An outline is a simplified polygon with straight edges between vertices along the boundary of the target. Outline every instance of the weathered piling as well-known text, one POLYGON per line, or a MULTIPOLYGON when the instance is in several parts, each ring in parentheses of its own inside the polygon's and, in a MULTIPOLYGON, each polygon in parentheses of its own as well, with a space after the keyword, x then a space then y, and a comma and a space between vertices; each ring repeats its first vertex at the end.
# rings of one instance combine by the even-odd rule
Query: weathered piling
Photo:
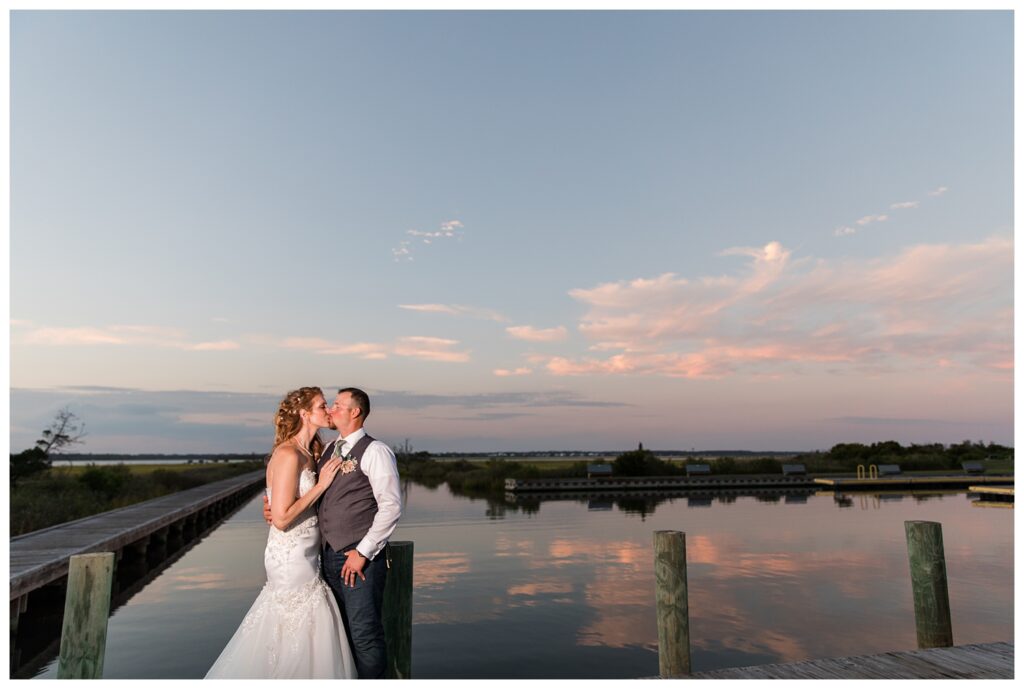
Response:
POLYGON ((656 599, 659 649, 659 674, 663 679, 689 675, 691 670, 686 563, 685 534, 677 531, 654 531, 656 599))
POLYGON ((936 522, 916 521, 905 521, 905 527, 912 585, 918 646, 922 649, 953 646, 953 639, 941 524, 936 522))
POLYGON ((396 541, 389 544, 390 563, 384 595, 382 614, 387 647, 388 667, 387 678, 392 679, 411 679, 412 609, 413 573, 413 541, 396 541))
POLYGON ((70 558, 57 677, 61 679, 98 679, 102 676, 114 567, 114 552, 75 555, 70 558))

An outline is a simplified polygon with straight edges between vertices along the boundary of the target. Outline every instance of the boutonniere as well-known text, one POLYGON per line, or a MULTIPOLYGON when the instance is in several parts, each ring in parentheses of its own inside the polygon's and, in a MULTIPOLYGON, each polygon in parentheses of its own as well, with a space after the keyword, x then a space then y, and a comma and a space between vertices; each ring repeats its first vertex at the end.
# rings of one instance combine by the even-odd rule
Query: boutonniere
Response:
POLYGON ((345 474, 350 473, 356 469, 357 465, 357 460, 352 458, 343 456, 342 461, 340 467, 340 473, 345 474))

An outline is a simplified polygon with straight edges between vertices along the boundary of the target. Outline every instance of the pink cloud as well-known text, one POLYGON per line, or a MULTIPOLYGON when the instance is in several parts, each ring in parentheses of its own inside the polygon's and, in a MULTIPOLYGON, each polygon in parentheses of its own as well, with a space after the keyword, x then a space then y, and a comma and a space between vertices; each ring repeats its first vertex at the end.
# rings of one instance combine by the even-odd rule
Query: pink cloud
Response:
POLYGON ((567 329, 563 326, 559 326, 554 328, 542 329, 535 328, 531 326, 515 326, 506 328, 506 332, 514 338, 534 342, 550 342, 564 340, 567 336, 567 329))
POLYGON ((240 348, 239 344, 234 341, 226 341, 204 342, 189 346, 188 349, 195 351, 221 351, 236 350, 240 348))
POLYGON ((189 342, 186 333, 180 329, 161 326, 143 325, 114 325, 102 327, 38 327, 24 333, 23 341, 28 344, 50 346, 98 346, 105 345, 147 347, 176 349, 188 351, 221 351, 239 349, 240 345, 233 341, 226 340, 211 342, 189 342))
POLYGON ((432 337, 412 336, 399 338, 394 347, 394 354, 401 356, 433 361, 450 362, 469 362, 469 352, 451 350, 459 341, 432 337))
POLYGON ((672 273, 572 290, 569 295, 589 307, 578 328, 592 343, 588 350, 608 356, 577 357, 533 355, 553 375, 645 374, 698 378, 726 376, 744 369, 753 374, 772 373, 779 365, 808 363, 869 366, 901 365, 913 360, 926 367, 939 358, 964 362, 997 371, 1012 366, 1012 303, 1013 241, 1007 237, 995 237, 973 244, 911 246, 892 256, 869 259, 794 259, 791 252, 775 241, 762 248, 730 248, 721 255, 749 257, 748 262, 733 274, 689 279, 672 273))
POLYGON ((495 376, 503 377, 529 375, 533 372, 531 368, 517 368, 512 370, 506 369, 494 369, 493 372, 495 376))

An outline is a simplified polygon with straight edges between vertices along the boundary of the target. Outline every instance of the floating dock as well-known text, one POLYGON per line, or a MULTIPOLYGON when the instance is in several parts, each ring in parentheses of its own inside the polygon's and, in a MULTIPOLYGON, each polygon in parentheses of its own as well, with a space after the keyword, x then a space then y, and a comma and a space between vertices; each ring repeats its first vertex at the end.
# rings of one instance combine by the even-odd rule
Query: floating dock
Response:
POLYGON ((828 488, 841 491, 874 490, 966 489, 972 486, 1012 486, 1014 482, 1014 476, 943 475, 937 476, 905 475, 861 479, 850 477, 816 478, 809 476, 752 475, 716 475, 712 476, 631 477, 599 478, 505 479, 505 490, 509 493, 567 493, 574 492, 605 493, 628 491, 651 492, 665 490, 702 491, 758 489, 828 488))
POLYGON ((903 679, 1014 679, 1014 642, 992 643, 848 657, 725 669, 691 674, 688 678, 697 679, 903 679))
POLYGON ((983 496, 1000 497, 1012 499, 1014 498, 1014 487, 985 486, 971 485, 968 490, 973 493, 980 494, 983 496))
POLYGON ((1012 487, 973 485, 968 488, 970 493, 979 495, 980 499, 973 501, 971 506, 980 507, 990 507, 1013 508, 1014 504, 1014 488, 1012 487))
POLYGON ((961 475, 957 476, 941 475, 936 476, 906 475, 899 475, 881 478, 817 478, 813 479, 816 484, 826 486, 845 491, 934 487, 943 488, 967 488, 980 485, 1014 485, 1014 476, 983 476, 961 475))
POLYGON ((538 492, 554 493, 581 492, 598 493, 628 491, 684 490, 701 491, 719 489, 751 489, 772 488, 777 489, 816 488, 814 480, 806 476, 754 475, 721 475, 708 477, 637 477, 558 479, 505 479, 505 491, 513 493, 538 492))

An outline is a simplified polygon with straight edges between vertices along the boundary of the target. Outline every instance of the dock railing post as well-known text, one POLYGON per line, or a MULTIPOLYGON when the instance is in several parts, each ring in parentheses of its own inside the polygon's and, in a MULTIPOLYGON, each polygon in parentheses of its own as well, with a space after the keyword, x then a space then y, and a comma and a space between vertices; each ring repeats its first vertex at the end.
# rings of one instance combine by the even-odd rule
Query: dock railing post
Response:
POLYGON ((686 561, 685 533, 676 531, 654 531, 655 560, 654 564, 659 651, 659 675, 663 678, 671 678, 689 675, 691 670, 686 561))
POLYGON ((98 679, 102 677, 114 568, 114 552, 74 555, 70 559, 57 674, 58 679, 98 679))
POLYGON ((921 649, 953 646, 953 639, 941 524, 936 522, 918 521, 905 521, 905 527, 912 585, 918 646, 921 649))
POLYGON ((387 679, 411 679, 412 607, 413 579, 413 541, 394 541, 389 544, 390 556, 390 567, 385 588, 382 613, 387 649, 388 664, 387 679))

